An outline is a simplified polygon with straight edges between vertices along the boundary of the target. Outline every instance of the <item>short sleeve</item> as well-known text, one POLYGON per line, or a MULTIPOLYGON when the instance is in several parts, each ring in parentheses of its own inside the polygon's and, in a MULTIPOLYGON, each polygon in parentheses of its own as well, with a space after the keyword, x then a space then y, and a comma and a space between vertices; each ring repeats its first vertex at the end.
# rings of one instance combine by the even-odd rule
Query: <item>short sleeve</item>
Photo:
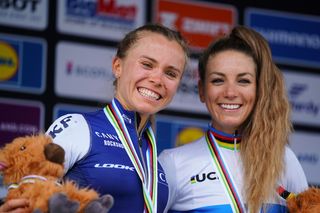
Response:
POLYGON ((88 152, 90 147, 90 133, 88 125, 84 117, 80 114, 67 114, 60 117, 53 122, 46 132, 46 134, 50 136, 53 140, 53 142, 61 146, 65 151, 65 163, 64 165, 65 169, 65 173, 78 161, 82 159, 88 152))

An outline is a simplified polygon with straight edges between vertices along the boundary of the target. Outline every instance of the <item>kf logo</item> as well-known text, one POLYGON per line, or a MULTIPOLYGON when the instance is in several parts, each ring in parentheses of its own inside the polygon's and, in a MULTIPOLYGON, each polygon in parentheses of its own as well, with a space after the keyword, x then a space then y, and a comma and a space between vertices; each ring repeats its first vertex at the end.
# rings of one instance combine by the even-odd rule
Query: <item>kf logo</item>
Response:
POLYGON ((68 123, 69 122, 70 122, 72 117, 71 115, 66 117, 61 120, 60 121, 60 125, 58 124, 54 126, 53 127, 49 132, 49 134, 53 139, 57 136, 56 135, 63 131, 63 129, 67 128, 69 126, 68 123))

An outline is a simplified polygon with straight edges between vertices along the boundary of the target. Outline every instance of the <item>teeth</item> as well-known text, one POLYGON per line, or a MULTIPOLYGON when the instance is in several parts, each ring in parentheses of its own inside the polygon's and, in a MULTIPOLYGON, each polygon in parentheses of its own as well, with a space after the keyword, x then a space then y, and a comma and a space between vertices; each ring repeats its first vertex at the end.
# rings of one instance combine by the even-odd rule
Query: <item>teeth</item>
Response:
POLYGON ((221 104, 222 109, 223 108, 232 110, 233 109, 237 109, 241 106, 237 104, 221 104))
POLYGON ((158 100, 160 97, 160 95, 156 93, 153 93, 155 92, 149 90, 145 88, 139 88, 138 90, 142 96, 158 100))

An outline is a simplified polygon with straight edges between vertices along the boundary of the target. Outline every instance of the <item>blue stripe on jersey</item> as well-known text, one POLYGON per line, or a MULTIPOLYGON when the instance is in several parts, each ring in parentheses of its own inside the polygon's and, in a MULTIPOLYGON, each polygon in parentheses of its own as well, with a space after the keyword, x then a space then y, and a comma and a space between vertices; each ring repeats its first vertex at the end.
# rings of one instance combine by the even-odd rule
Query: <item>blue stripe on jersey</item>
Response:
POLYGON ((287 213, 288 211, 286 206, 283 206, 279 204, 267 204, 267 208, 266 211, 262 211, 264 210, 262 208, 261 212, 272 213, 287 213))
POLYGON ((230 205, 214 205, 216 206, 212 206, 202 207, 197 209, 185 211, 181 211, 169 210, 168 213, 200 213, 217 212, 232 213, 232 210, 230 205))
MULTIPOLYGON (((230 205, 215 205, 217 206, 212 206, 202 207, 197 209, 185 211, 181 211, 169 210, 168 213, 208 213, 212 212, 217 213, 232 213, 232 210, 230 205)), ((266 209, 266 213, 284 213, 288 212, 286 207, 278 204, 268 204, 266 209)), ((264 212, 262 208, 261 212, 264 212)))

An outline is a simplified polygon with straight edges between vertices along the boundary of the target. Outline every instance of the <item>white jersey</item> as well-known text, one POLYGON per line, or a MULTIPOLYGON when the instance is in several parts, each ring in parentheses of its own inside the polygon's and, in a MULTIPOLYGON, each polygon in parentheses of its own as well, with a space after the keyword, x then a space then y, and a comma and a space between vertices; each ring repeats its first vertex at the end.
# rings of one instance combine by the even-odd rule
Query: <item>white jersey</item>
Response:
MULTIPOLYGON (((165 150, 159 155, 159 160, 165 172, 167 181, 169 185, 169 199, 166 211, 173 212, 232 212, 231 206, 222 184, 219 180, 218 174, 215 168, 205 137, 197 141, 183 146, 171 149, 165 150)), ((286 147, 285 154, 285 173, 279 182, 286 190, 294 193, 298 193, 306 189, 308 186, 305 175, 302 168, 295 155, 289 147, 286 147)), ((235 149, 224 148, 220 146, 220 149, 230 170, 234 181, 240 192, 243 184, 242 175, 242 166, 240 162, 240 152, 235 149)), ((276 199, 269 200, 267 204, 268 212, 286 212, 286 207, 285 200, 278 195, 275 188, 276 199)))

